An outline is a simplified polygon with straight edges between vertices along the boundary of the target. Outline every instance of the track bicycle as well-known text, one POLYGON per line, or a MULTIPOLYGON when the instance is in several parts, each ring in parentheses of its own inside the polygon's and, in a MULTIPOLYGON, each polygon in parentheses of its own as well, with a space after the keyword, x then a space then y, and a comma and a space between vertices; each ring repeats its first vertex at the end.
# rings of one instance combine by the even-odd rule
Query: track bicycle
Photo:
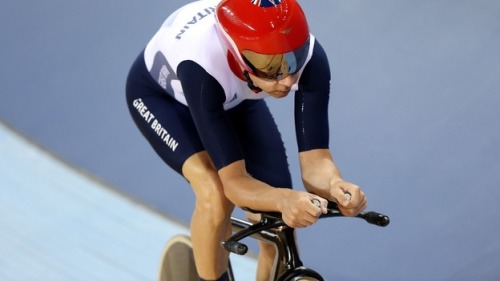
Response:
MULTIPOLYGON (((246 254, 248 250, 248 246, 240 242, 243 238, 250 237, 273 245, 276 249, 276 256, 274 260, 270 281, 287 281, 310 280, 324 281, 324 279, 319 273, 303 265, 298 252, 293 228, 287 226, 283 221, 280 213, 270 212, 261 212, 244 208, 243 210, 253 213, 262 215, 260 221, 256 223, 252 223, 235 217, 231 217, 231 222, 233 230, 233 235, 226 240, 221 242, 222 247, 231 253, 242 255, 246 254)), ((192 254, 192 247, 188 236, 184 235, 177 235, 171 239, 165 248, 164 254, 160 266, 159 281, 178 281, 185 280, 194 281, 198 280, 192 254)), ((369 223, 382 227, 387 226, 390 221, 389 217, 380 213, 370 211, 360 213, 356 217, 364 220, 369 223)), ((319 219, 343 216, 335 202, 329 201, 326 214, 322 214, 319 219)), ((236 280, 229 262, 228 273, 230 281, 236 280)))

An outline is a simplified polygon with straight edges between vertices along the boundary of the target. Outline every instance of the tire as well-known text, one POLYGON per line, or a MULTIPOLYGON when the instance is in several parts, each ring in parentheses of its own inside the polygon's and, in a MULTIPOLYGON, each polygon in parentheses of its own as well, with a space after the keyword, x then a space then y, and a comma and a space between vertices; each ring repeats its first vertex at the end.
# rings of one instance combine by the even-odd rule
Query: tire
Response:
POLYGON ((189 236, 185 235, 176 235, 170 239, 164 248, 159 266, 158 281, 197 281, 198 279, 192 248, 192 243, 189 236))
POLYGON ((300 267, 296 268, 291 271, 288 272, 278 278, 279 281, 300 281, 298 280, 305 281, 324 281, 324 280, 320 274, 313 270, 305 267, 300 267))

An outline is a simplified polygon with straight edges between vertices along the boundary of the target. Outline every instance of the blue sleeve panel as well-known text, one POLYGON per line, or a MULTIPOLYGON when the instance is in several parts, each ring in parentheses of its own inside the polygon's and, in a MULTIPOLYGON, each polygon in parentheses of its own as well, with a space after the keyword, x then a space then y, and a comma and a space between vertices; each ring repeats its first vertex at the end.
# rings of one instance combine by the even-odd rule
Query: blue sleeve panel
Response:
POLYGON ((216 168, 219 169, 236 161, 243 159, 243 154, 237 135, 234 131, 223 107, 223 104, 226 98, 222 86, 198 64, 192 61, 184 61, 178 65, 177 73, 178 77, 181 82, 188 105, 200 137, 216 168))
POLYGON ((329 147, 329 135, 328 106, 330 91, 330 83, 331 77, 328 59, 324 50, 317 40, 314 46, 312 57, 305 68, 299 83, 299 88, 295 95, 295 125, 298 148, 299 152, 329 147))

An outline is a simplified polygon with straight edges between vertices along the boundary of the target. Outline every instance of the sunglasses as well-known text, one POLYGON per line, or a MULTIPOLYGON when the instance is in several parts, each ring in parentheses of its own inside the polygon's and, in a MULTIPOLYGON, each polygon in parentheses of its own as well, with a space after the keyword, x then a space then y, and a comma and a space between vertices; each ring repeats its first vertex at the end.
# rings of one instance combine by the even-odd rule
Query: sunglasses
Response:
POLYGON ((290 75, 296 74, 304 65, 308 56, 310 43, 308 38, 307 40, 301 47, 289 52, 281 54, 262 54, 247 50, 242 51, 242 56, 244 61, 249 68, 249 72, 260 78, 268 80, 280 80, 290 75))

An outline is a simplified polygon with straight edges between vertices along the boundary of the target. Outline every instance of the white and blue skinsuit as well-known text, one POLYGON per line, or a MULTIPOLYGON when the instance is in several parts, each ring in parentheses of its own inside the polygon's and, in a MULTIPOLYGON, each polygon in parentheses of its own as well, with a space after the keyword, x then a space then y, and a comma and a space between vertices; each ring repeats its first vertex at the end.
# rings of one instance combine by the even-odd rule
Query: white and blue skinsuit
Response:
MULTIPOLYGON (((249 88, 245 79, 231 67, 227 49, 218 37, 215 26, 215 8, 219 0, 204 0, 185 5, 168 17, 161 27, 134 62, 127 77, 126 92, 127 103, 133 120, 156 152, 168 165, 181 174, 183 163, 193 154, 204 150, 208 152, 216 168, 220 169, 236 161, 244 159, 247 170, 252 176, 272 186, 291 188, 292 184, 283 140, 272 115, 264 100, 269 95, 263 91, 256 93, 249 88)), ((322 47, 311 34, 310 45, 307 61, 300 71, 295 93, 290 94, 294 99, 294 113, 298 152, 329 147, 328 103, 330 91, 330 72, 328 59, 322 47)))

